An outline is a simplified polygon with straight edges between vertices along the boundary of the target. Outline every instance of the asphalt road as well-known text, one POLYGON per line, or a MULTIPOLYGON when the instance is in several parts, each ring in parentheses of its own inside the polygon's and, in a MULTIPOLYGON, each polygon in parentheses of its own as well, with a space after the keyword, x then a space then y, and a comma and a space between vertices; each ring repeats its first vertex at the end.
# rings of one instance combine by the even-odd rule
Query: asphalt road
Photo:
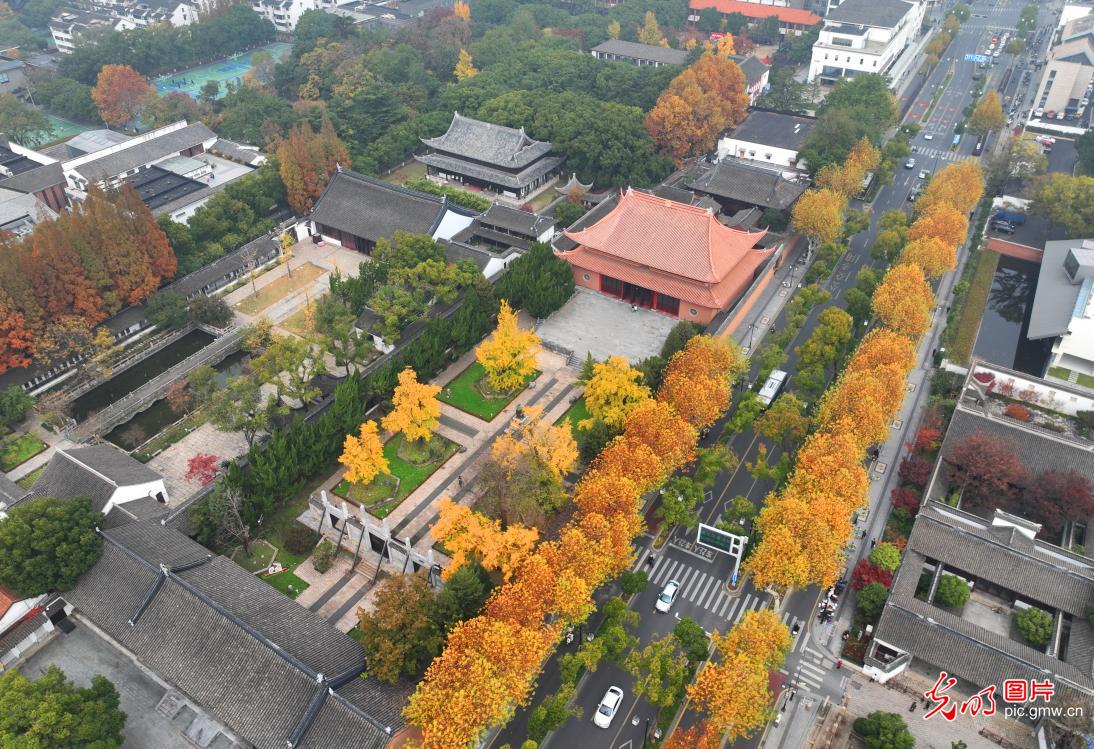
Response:
MULTIPOLYGON (((974 16, 963 26, 947 52, 947 58, 929 76, 909 108, 908 118, 919 121, 929 107, 932 96, 951 74, 930 117, 913 143, 916 149, 914 169, 900 169, 892 184, 883 186, 871 207, 870 227, 854 237, 825 285, 833 298, 813 310, 789 348, 791 354, 781 368, 793 375, 798 361, 792 350, 809 338, 816 325, 817 316, 826 306, 842 305, 844 292, 853 287, 859 269, 877 265, 868 254, 877 232, 877 217, 892 209, 910 209, 909 194, 919 181, 922 168, 932 173, 951 162, 972 156, 976 138, 965 136, 952 148, 953 129, 971 98, 975 63, 963 61, 965 54, 984 53, 994 31, 1014 27, 1024 0, 994 0, 972 4, 974 16)), ((726 586, 735 565, 731 557, 694 547, 691 536, 678 529, 664 551, 651 552, 648 537, 641 540, 634 569, 646 569, 652 584, 630 603, 642 616, 634 633, 642 646, 671 632, 679 617, 690 616, 708 631, 726 631, 748 610, 773 605, 770 594, 756 590, 748 579, 731 595, 726 586), (677 579, 683 587, 670 614, 656 614, 652 606, 665 581, 677 579)), ((619 749, 637 749, 656 722, 656 709, 635 694, 633 677, 614 664, 604 663, 585 677, 574 702, 583 709, 583 717, 569 719, 543 746, 619 749), (609 729, 595 727, 591 718, 609 686, 620 686, 626 695, 609 729)), ((821 593, 816 587, 793 592, 780 609, 787 626, 802 625, 783 672, 787 688, 795 689, 795 701, 788 703, 786 691, 776 701, 787 721, 800 709, 815 711, 820 700, 839 701, 846 686, 846 671, 835 669, 835 658, 816 642, 822 627, 814 616, 821 593)), ((769 482, 754 480, 744 465, 755 460, 761 439, 751 431, 735 436, 729 445, 740 458, 740 467, 719 477, 701 511, 703 522, 713 522, 737 495, 749 497, 758 508, 772 487, 769 482)), ((525 736, 526 710, 490 743, 496 747, 508 742, 517 747, 525 736)), ((1015 60, 1005 53, 990 70, 989 87, 997 87, 1015 60)), ((557 689, 557 669, 552 658, 541 680, 540 691, 557 689)), ((734 744, 742 749, 760 745, 763 734, 734 744)), ((700 717, 687 711, 681 724, 688 727, 700 717)), ((785 310, 772 324, 781 330, 787 323, 785 310)), ((1021 76, 1012 73, 1007 89, 1018 87, 1021 76)), ((778 449, 767 445, 772 460, 778 459, 778 449)), ((559 650, 578 647, 576 642, 559 650)))

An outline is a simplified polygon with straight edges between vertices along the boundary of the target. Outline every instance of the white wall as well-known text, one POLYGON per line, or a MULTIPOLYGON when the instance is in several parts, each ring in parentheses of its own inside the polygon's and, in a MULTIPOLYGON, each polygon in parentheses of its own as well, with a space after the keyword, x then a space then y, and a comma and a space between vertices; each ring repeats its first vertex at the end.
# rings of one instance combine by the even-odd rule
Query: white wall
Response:
POLYGON ((156 481, 117 488, 105 506, 102 512, 106 514, 116 505, 151 496, 163 495, 165 502, 170 501, 167 492, 163 479, 158 479, 156 481))
POLYGON ((718 141, 718 160, 728 157, 771 164, 790 168, 794 168, 798 159, 797 151, 783 148, 778 148, 736 139, 731 137, 724 137, 718 141))
POLYGON ((827 67, 869 73, 886 73, 899 56, 902 50, 917 37, 923 18, 925 7, 918 2, 909 4, 909 11, 894 28, 868 27, 865 34, 857 36, 835 32, 832 26, 826 25, 822 30, 814 46, 807 80, 811 82, 827 67), (836 39, 850 41, 850 46, 837 45, 832 42, 836 39))
POLYGON ((432 237, 435 240, 448 240, 473 223, 474 218, 447 209, 432 237))

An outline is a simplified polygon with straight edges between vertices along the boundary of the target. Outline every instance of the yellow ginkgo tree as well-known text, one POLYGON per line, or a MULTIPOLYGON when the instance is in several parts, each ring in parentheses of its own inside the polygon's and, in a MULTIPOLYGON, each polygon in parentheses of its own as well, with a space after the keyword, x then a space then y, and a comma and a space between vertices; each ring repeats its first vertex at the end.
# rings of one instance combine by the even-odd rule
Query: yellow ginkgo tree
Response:
POLYGON ((389 431, 402 434, 408 442, 429 442, 439 425, 441 406, 437 398, 440 387, 418 381, 415 371, 409 367, 399 372, 397 385, 392 398, 393 410, 382 419, 382 427, 389 431))
POLYGON ((540 340, 534 331, 520 327, 515 313, 506 300, 501 300, 496 330, 476 349, 476 358, 485 370, 487 382, 494 392, 503 393, 515 390, 523 385, 536 368, 536 357, 540 349, 540 340))
POLYGON ((372 482, 380 473, 390 473, 389 464, 383 452, 383 444, 380 439, 376 422, 369 420, 361 424, 359 435, 355 436, 351 434, 345 437, 343 454, 338 458, 342 464, 347 467, 345 478, 351 482, 366 484, 372 482))

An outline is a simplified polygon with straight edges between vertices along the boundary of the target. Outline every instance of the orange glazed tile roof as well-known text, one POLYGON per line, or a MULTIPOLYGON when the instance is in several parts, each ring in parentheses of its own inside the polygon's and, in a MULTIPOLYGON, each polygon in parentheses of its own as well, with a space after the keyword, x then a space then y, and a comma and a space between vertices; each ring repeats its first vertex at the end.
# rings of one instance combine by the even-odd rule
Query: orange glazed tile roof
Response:
POLYGON ((4 587, 0 587, 0 616, 3 616, 14 603, 21 599, 15 594, 4 587))
POLYGON ((696 11, 708 8, 716 8, 721 14, 739 13, 749 18, 763 20, 775 14, 783 23, 797 24, 805 26, 812 26, 821 22, 821 18, 812 12, 799 8, 777 7, 739 0, 690 0, 690 8, 696 11))
POLYGON ((575 266, 603 274, 693 303, 713 308, 725 308, 751 281, 755 270, 774 250, 753 249, 766 232, 752 233, 729 228, 718 222, 711 211, 628 189, 609 213, 590 227, 565 235, 580 246, 561 256, 575 266))

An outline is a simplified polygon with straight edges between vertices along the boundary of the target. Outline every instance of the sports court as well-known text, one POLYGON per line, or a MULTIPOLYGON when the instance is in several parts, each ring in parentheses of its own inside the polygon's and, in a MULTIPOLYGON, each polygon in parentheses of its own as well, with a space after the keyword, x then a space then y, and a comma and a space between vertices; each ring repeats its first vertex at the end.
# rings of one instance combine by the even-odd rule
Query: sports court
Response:
POLYGON ((35 148, 68 139, 80 133, 94 128, 94 126, 80 124, 53 114, 46 114, 52 128, 51 132, 38 131, 31 136, 26 145, 31 148, 35 148))
POLYGON ((270 52, 276 62, 287 56, 292 47, 290 43, 278 42, 205 65, 178 72, 170 75, 162 76, 154 81, 157 92, 162 95, 174 91, 185 93, 193 98, 197 98, 203 86, 210 80, 218 82, 221 86, 217 98, 226 94, 226 83, 240 83, 243 77, 253 66, 252 57, 255 52, 265 51, 270 52))

